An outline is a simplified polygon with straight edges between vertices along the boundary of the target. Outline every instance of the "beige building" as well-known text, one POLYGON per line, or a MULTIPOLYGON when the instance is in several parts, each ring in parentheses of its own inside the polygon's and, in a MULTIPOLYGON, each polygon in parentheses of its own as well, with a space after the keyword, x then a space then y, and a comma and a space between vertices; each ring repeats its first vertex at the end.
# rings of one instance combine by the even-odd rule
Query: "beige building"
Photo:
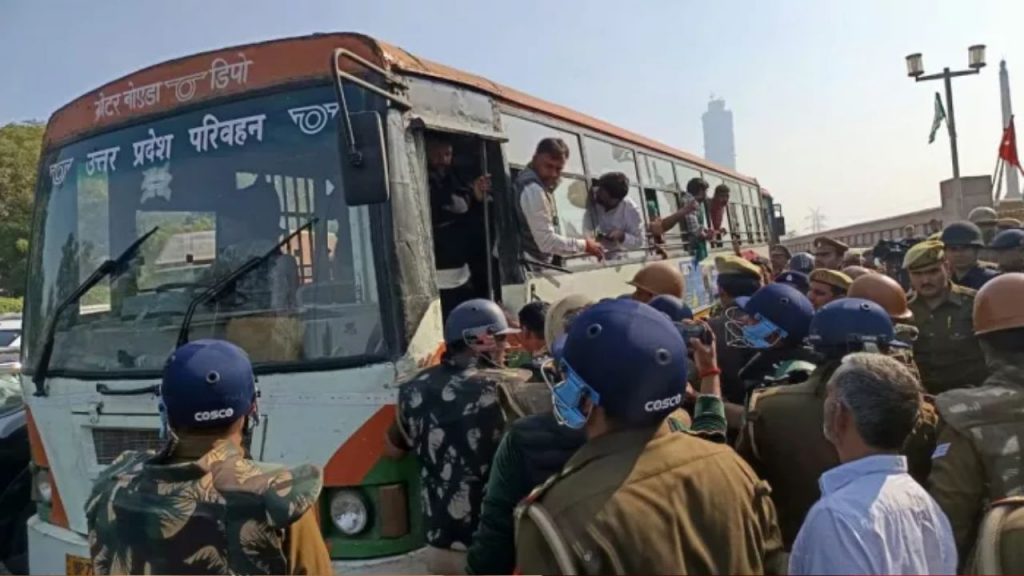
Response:
POLYGON ((893 240, 905 237, 904 229, 908 226, 914 226, 914 236, 926 236, 943 229, 942 207, 936 207, 862 223, 784 239, 780 242, 794 253, 803 251, 812 252, 814 238, 827 236, 843 242, 853 248, 872 248, 880 239, 893 240))

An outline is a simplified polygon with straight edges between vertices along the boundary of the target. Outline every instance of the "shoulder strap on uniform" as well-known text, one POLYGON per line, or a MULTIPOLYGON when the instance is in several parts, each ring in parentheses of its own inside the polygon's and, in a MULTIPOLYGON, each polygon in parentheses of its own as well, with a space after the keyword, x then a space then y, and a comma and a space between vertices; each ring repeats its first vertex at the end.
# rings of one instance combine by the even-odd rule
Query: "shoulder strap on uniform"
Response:
POLYGON ((760 460, 755 434, 755 426, 759 416, 757 409, 757 404, 763 394, 767 393, 767 389, 754 390, 750 396, 744 418, 743 425, 746 429, 746 436, 752 453, 756 460, 760 460))
MULTIPOLYGON (((1003 525, 1007 517, 1014 509, 1024 506, 1024 497, 1017 496, 1000 499, 991 503, 981 522, 978 534, 974 561, 975 565, 968 573, 987 574, 1004 574, 1001 558, 1001 534, 1003 525)), ((1015 567, 1005 567, 1012 571, 1015 567)))
MULTIPOLYGON (((522 509, 517 516, 521 516, 524 512, 534 524, 551 551, 558 566, 560 574, 571 575, 578 574, 568 545, 556 525, 553 519, 541 503, 534 501, 532 502, 525 502, 521 505, 522 509)), ((519 531, 520 522, 517 522, 516 527, 515 540, 518 546, 520 540, 519 531)))

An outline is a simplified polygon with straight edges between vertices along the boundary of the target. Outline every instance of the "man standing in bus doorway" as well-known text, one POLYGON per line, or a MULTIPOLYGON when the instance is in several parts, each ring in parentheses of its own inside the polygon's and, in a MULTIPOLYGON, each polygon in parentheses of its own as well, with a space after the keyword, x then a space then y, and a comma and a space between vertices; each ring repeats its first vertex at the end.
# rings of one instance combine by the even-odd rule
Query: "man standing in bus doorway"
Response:
POLYGON ((822 268, 834 270, 841 270, 843 267, 843 257, 850 248, 844 243, 826 236, 822 236, 814 240, 815 258, 815 268, 822 268))
POLYGON ((386 455, 397 459, 412 451, 421 466, 421 493, 427 544, 427 567, 431 574, 459 574, 464 570, 467 551, 479 521, 484 491, 493 458, 502 435, 503 419, 497 389, 502 385, 516 386, 529 379, 530 373, 524 370, 501 369, 508 345, 507 336, 519 331, 510 327, 504 312, 495 302, 475 298, 460 304, 451 313, 444 327, 445 353, 441 363, 421 372, 400 386, 395 420, 385 436, 386 455))
POLYGON ((477 295, 478 290, 475 285, 486 280, 472 277, 471 262, 479 248, 476 229, 482 227, 484 215, 483 205, 491 188, 489 175, 481 175, 468 186, 460 182, 452 169, 453 149, 451 142, 439 136, 432 135, 427 137, 427 152, 428 174, 434 242, 435 261, 442 308, 442 314, 444 318, 459 304, 477 295))
POLYGON ((271 467, 247 459, 245 446, 258 415, 255 377, 248 356, 239 347, 221 340, 200 340, 183 345, 171 355, 165 367, 160 390, 161 412, 169 439, 161 453, 126 451, 99 476, 86 506, 92 562, 96 574, 331 574, 331 562, 317 521, 317 505, 322 486, 320 470, 308 464, 294 468, 271 467))
POLYGON ((543 263, 557 263, 564 257, 585 253, 603 261, 605 253, 600 243, 591 238, 574 238, 558 233, 559 224, 555 209, 554 191, 558 187, 563 169, 570 153, 568 145, 560 138, 545 138, 538 143, 531 163, 519 173, 513 185, 517 196, 517 211, 522 249, 528 257, 543 263))
POLYGON ((625 257, 627 251, 641 249, 644 244, 643 220, 640 209, 632 199, 628 197, 629 181, 625 174, 620 172, 612 172, 600 176, 592 190, 592 202, 584 223, 584 232, 586 236, 594 235, 605 250, 608 258, 625 257))

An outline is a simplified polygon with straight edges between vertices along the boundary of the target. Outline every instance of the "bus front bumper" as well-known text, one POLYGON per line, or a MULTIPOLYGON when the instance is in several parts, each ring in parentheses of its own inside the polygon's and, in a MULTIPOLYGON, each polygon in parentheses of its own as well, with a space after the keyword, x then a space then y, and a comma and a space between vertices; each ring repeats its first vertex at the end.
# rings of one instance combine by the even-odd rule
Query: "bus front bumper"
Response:
POLYGON ((89 560, 90 555, 87 541, 82 535, 67 529, 43 521, 36 514, 28 520, 29 574, 82 574, 91 567, 89 560))

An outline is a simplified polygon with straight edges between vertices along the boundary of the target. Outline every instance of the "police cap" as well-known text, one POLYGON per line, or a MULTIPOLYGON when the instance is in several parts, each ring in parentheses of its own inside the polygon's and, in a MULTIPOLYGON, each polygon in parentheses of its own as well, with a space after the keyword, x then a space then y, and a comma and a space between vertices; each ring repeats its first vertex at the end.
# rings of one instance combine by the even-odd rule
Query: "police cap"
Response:
POLYGON ((829 247, 834 248, 838 253, 842 254, 849 250, 849 246, 842 242, 827 236, 823 236, 815 239, 813 244, 815 248, 824 247, 829 247))
POLYGON ((805 294, 809 291, 809 279, 807 274, 797 271, 790 270, 782 273, 775 278, 775 282, 789 285, 795 288, 802 293, 805 294))
POLYGON ((176 429, 209 428, 224 427, 245 416, 249 415, 256 400, 255 376, 248 356, 241 348, 227 341, 207 339, 186 343, 173 352, 165 365, 160 390, 161 403, 170 426, 176 429))
POLYGON ((911 247, 907 252, 904 258, 903 267, 910 271, 922 270, 942 263, 944 260, 944 245, 942 241, 936 240, 926 240, 911 247))
POLYGON ((761 278, 761 269, 757 265, 742 257, 733 255, 725 255, 716 257, 715 262, 716 269, 719 275, 745 275, 757 278, 761 278))
POLYGON ((945 227, 941 234, 941 241, 947 246, 973 246, 981 248, 984 247, 983 235, 980 229, 976 224, 966 221, 954 222, 945 227))
POLYGON ((990 247, 995 250, 1010 250, 1024 247, 1024 230, 1018 229, 1009 229, 998 232, 992 240, 990 247))
POLYGON ((813 282, 818 282, 840 290, 846 292, 852 283, 852 279, 844 273, 839 271, 828 269, 814 269, 809 276, 809 280, 813 282))
POLYGON ((664 314, 645 304, 627 300, 601 301, 587 309, 572 323, 566 338, 562 359, 585 383, 600 395, 600 404, 608 415, 629 425, 642 426, 658 422, 682 404, 687 368, 686 345, 677 328, 664 314))

